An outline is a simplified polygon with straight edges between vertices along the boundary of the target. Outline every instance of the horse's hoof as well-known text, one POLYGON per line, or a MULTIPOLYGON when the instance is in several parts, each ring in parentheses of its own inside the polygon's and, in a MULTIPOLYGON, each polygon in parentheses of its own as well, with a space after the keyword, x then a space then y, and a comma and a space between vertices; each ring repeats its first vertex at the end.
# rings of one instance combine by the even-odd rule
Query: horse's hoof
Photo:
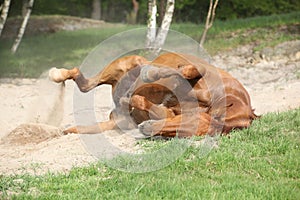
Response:
POLYGON ((64 80, 64 78, 62 74, 61 69, 58 69, 54 67, 55 68, 51 68, 49 71, 49 78, 50 80, 55 82, 58 83, 63 82, 64 80))
POLYGON ((149 121, 145 121, 138 125, 138 128, 140 132, 144 135, 148 137, 150 137, 154 135, 152 129, 152 124, 153 120, 147 120, 149 121))
POLYGON ((70 127, 70 128, 63 130, 63 134, 65 135, 72 134, 78 134, 79 132, 77 127, 70 127))

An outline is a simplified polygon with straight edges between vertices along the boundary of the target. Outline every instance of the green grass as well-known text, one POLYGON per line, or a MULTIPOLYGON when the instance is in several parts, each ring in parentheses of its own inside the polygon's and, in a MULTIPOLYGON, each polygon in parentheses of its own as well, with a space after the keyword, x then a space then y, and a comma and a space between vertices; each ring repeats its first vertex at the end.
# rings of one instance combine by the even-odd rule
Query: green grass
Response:
POLYGON ((63 31, 52 34, 46 34, 28 37, 24 37, 20 46, 16 54, 12 55, 10 50, 13 40, 0 40, 0 77, 37 77, 44 71, 52 67, 62 67, 79 66, 87 54, 102 41, 108 38, 112 35, 128 29, 130 27, 115 27, 117 28, 95 29, 88 29, 76 31, 63 31))
MULTIPOLYGON (((27 174, 7 176, 0 175, 0 189, 3 198, 22 199, 31 199, 35 198, 42 199, 240 199, 300 199, 300 108, 292 111, 278 114, 274 113, 263 116, 260 120, 255 120, 251 128, 232 132, 230 137, 219 137, 218 142, 219 147, 214 149, 207 155, 202 158, 200 147, 190 146, 180 158, 170 165, 157 171, 146 173, 132 173, 122 172, 111 168, 104 164, 98 163, 85 168, 75 168, 68 174, 49 174, 41 176, 32 176, 27 174)), ((145 141, 144 144, 147 149, 155 149, 166 143, 175 142, 171 141, 145 141)), ((125 159, 124 165, 128 164, 125 159)))
MULTIPOLYGON (((12 39, 0 39, 0 77, 38 77, 44 71, 52 67, 62 67, 79 66, 90 51, 102 41, 114 34, 138 27, 146 27, 144 26, 123 26, 111 27, 110 24, 108 28, 100 28, 72 31, 63 31, 51 34, 47 34, 35 36, 28 36, 23 39, 16 55, 12 55, 10 51, 13 41, 12 39)), ((250 43, 256 44, 256 50, 259 50, 266 46, 273 46, 284 41, 299 39, 299 24, 300 12, 290 13, 290 14, 251 18, 247 19, 241 19, 223 22, 221 21, 216 21, 213 27, 209 30, 207 39, 205 46, 209 53, 214 54, 217 52, 226 50, 250 43), (288 27, 287 30, 281 31, 283 27, 288 27)), ((173 24, 171 29, 184 33, 196 40, 199 41, 203 29, 203 25, 193 24, 185 23, 187 24, 173 24)))
MULTIPOLYGON (((210 29, 210 34, 219 34, 225 32, 232 32, 238 30, 244 30, 269 27, 285 25, 290 24, 294 24, 299 23, 300 12, 294 12, 292 13, 279 15, 263 16, 254 17, 242 19, 238 19, 226 21, 218 21, 218 20, 214 22, 212 29, 210 29)), ((183 24, 173 24, 172 27, 174 29, 178 29, 182 32, 188 34, 189 34, 199 27, 199 25, 193 24, 185 23, 183 24)), ((194 38, 200 37, 202 35, 190 35, 194 38)), ((200 28, 204 28, 204 24, 200 26, 200 28)))
MULTIPOLYGON (((257 45, 256 50, 259 50, 266 46, 274 46, 282 42, 292 40, 299 39, 300 35, 299 34, 300 30, 299 26, 300 12, 296 12, 288 14, 280 15, 275 15, 263 17, 256 17, 243 19, 239 19, 228 21, 216 21, 213 26, 208 33, 207 40, 204 46, 211 54, 215 54, 216 52, 231 49, 246 44, 253 43, 257 45), (286 27, 295 27, 293 28, 287 28, 287 30, 282 30, 286 27)), ((196 40, 200 41, 202 31, 200 31, 204 29, 204 25, 200 26, 195 24, 174 24, 172 27, 173 29, 184 33, 190 36, 196 40)))

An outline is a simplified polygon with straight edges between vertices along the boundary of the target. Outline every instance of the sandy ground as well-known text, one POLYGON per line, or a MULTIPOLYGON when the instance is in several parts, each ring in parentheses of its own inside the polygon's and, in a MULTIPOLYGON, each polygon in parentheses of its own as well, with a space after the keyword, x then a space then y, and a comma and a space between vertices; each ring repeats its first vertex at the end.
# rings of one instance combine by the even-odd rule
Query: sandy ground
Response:
MULTIPOLYGON (((100 86, 91 94, 94 99, 94 105, 80 110, 73 109, 73 104, 79 100, 73 81, 67 81, 65 87, 53 83, 44 78, 40 79, 0 79, 0 108, 1 112, 0 119, 0 174, 10 174, 26 172, 38 174, 49 172, 68 172, 72 167, 86 165, 97 160, 94 155, 114 155, 119 152, 136 153, 142 151, 136 143, 136 130, 123 134, 116 131, 110 131, 87 138, 74 134, 62 135, 60 130, 74 124, 76 116, 81 112, 94 111, 96 121, 106 120, 110 111, 113 107, 111 97, 110 86, 100 86), (102 142, 99 149, 99 143, 94 143, 99 137, 102 142)), ((251 96, 253 109, 255 108, 257 114, 264 114, 270 112, 278 112, 300 107, 300 41, 292 41, 294 42, 281 44, 273 49, 266 49, 257 54, 252 51, 253 46, 245 46, 217 55, 213 59, 213 63, 229 72, 243 83, 251 96), (281 51, 277 52, 278 47, 281 51)), ((84 123, 88 123, 90 117, 87 117, 84 123)))

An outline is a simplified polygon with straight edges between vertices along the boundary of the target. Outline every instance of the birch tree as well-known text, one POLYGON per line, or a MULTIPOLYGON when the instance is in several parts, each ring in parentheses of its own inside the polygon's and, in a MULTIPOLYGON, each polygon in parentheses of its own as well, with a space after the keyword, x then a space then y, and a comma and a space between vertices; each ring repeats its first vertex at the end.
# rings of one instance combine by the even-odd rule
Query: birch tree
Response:
POLYGON ((4 0, 3 4, 0 7, 1 16, 0 17, 0 37, 2 33, 2 31, 3 29, 7 18, 10 5, 11 0, 4 0))
POLYGON ((159 3, 158 9, 159 13, 159 22, 160 24, 163 20, 163 17, 165 13, 165 8, 166 4, 165 6, 165 0, 160 0, 159 3))
POLYGON ((156 35, 156 21, 157 9, 156 0, 149 0, 148 3, 148 14, 147 31, 147 38, 146 45, 149 49, 155 41, 156 35))
POLYGON ((32 9, 34 2, 34 0, 29 0, 27 10, 27 12, 23 20, 22 24, 20 28, 16 39, 13 45, 11 50, 13 54, 17 51, 19 45, 22 39, 28 22, 32 9))
POLYGON ((154 50, 155 54, 158 54, 160 51, 165 42, 169 29, 172 19, 175 6, 175 0, 167 0, 165 12, 161 25, 157 32, 156 28, 157 22, 156 24, 157 9, 156 0, 149 0, 149 5, 148 3, 149 11, 148 9, 149 16, 146 45, 148 49, 149 48, 154 50))
POLYGON ((203 47, 203 45, 205 41, 208 30, 212 27, 215 16, 215 11, 218 4, 218 0, 210 0, 210 3, 208 12, 205 25, 205 28, 201 37, 200 43, 200 47, 203 47))

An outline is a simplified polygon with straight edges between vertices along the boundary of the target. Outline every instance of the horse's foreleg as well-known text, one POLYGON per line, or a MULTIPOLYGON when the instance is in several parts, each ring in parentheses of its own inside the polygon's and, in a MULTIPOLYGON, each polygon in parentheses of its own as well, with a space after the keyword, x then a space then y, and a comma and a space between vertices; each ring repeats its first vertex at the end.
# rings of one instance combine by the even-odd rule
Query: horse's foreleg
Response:
POLYGON ((161 119, 173 117, 175 116, 174 112, 170 109, 162 105, 157 105, 147 100, 146 97, 138 95, 135 95, 131 97, 130 101, 130 105, 134 108, 136 108, 140 110, 147 111, 149 114, 151 119, 161 119))
POLYGON ((116 128, 116 124, 114 120, 109 120, 109 121, 97 123, 97 124, 89 126, 75 126, 67 129, 62 132, 65 134, 73 133, 78 134, 94 134, 103 132, 108 130, 112 130, 116 128))
POLYGON ((150 136, 154 136, 159 135, 167 137, 176 137, 174 136, 183 137, 199 136, 201 135, 210 134, 212 135, 222 131, 222 125, 217 122, 206 113, 199 112, 201 113, 189 114, 185 114, 177 115, 172 118, 168 118, 164 120, 152 120, 146 121, 139 125, 140 131, 145 135, 150 136))

